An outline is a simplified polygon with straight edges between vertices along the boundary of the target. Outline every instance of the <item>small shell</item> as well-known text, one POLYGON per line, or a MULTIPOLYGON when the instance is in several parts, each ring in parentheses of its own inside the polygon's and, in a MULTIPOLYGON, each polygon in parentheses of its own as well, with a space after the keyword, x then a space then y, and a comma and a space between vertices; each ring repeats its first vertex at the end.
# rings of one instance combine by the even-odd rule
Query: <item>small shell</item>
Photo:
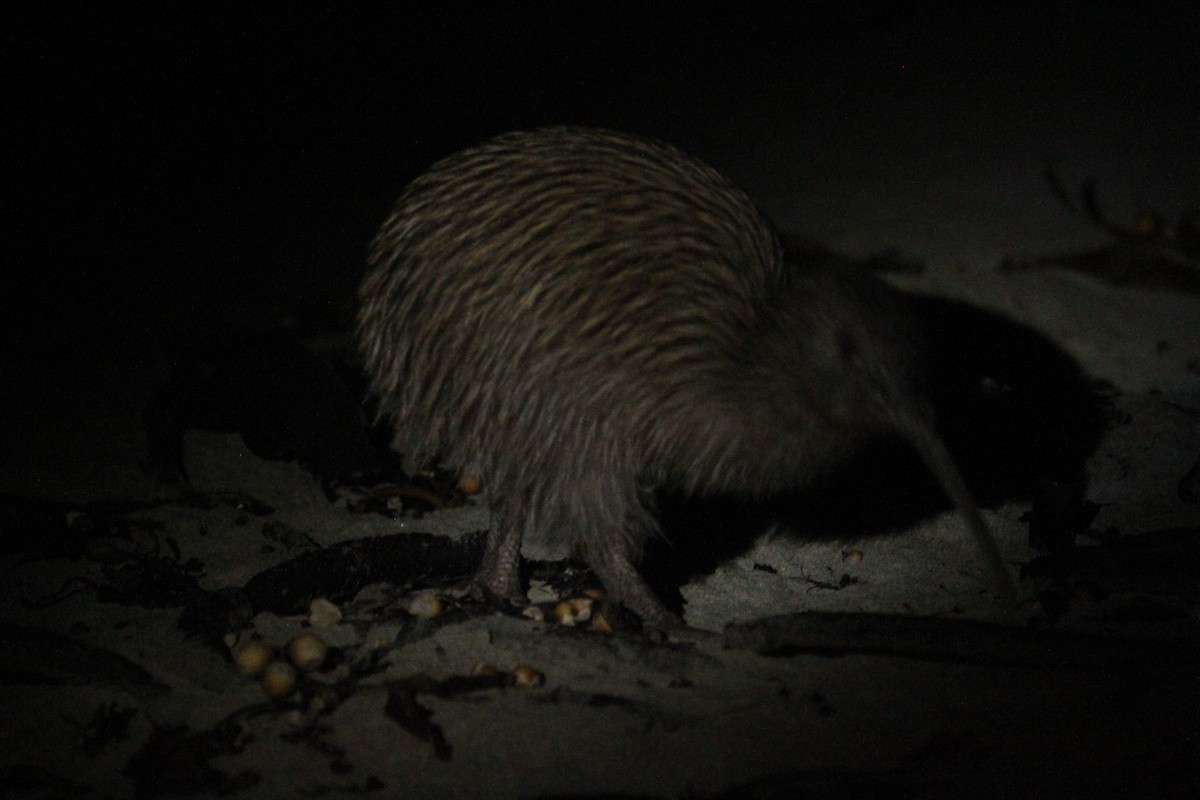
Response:
POLYGON ((240 672, 247 677, 254 677, 259 676, 271 661, 274 655, 273 650, 260 641, 250 641, 241 646, 234 652, 233 657, 234 662, 240 672))
POLYGON ((511 676, 512 685, 519 688, 528 688, 537 687, 543 685, 545 681, 545 677, 538 671, 526 665, 519 665, 512 671, 511 676))
POLYGON ((592 630, 604 633, 613 633, 613 629, 602 610, 597 610, 592 614, 589 626, 592 630))
POLYGON ((542 622, 546 616, 542 606, 532 605, 527 606, 521 611, 522 615, 537 622, 542 622))
POLYGON ((560 602, 554 608, 552 615, 559 624, 569 626, 588 621, 591 617, 593 600, 589 597, 578 597, 560 602))
POLYGON ((302 671, 308 671, 318 668, 324 661, 328 652, 328 646, 319 636, 310 632, 304 632, 292 639, 287 648, 288 657, 294 665, 302 671))
POLYGON ((430 619, 441 614, 443 610, 443 605, 441 600, 437 595, 429 593, 426 593, 415 596, 409 603, 407 611, 413 616, 425 619, 430 619))
POLYGON ((862 562, 864 558, 864 554, 861 550, 852 548, 844 551, 842 555, 844 562, 851 564, 858 564, 862 562))
POLYGON ((297 679, 296 669, 284 661, 273 661, 267 666, 262 675, 260 682, 263 689, 269 696, 279 699, 289 696, 295 688, 297 679))
POLYGON ((473 474, 465 474, 460 477, 458 484, 458 488, 466 495, 471 496, 479 493, 482 487, 482 482, 480 476, 473 474))
POLYGON ((314 627, 321 628, 331 627, 339 623, 343 617, 342 613, 337 605, 324 598, 317 598, 311 601, 309 608, 308 622, 314 627))
POLYGON ((341 699, 336 690, 332 687, 325 687, 313 694, 308 703, 308 710, 313 713, 327 713, 338 706, 341 699))

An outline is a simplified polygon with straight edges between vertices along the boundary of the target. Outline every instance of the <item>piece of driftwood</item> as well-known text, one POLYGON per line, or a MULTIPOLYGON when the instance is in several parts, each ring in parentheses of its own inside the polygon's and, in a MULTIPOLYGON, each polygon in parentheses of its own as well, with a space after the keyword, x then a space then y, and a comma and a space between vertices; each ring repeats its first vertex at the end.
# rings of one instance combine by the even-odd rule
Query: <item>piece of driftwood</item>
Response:
POLYGON ((486 532, 479 531, 456 540, 424 533, 403 533, 349 540, 323 549, 307 552, 259 573, 248 581, 243 590, 254 610, 288 614, 303 611, 314 598, 321 597, 337 602, 350 599, 368 584, 384 582, 399 585, 429 583, 442 584, 466 578, 475 571, 482 558, 486 532))
POLYGON ((1070 632, 1056 629, 1018 627, 968 620, 865 613, 800 612, 729 624, 724 629, 724 645, 732 649, 745 649, 768 655, 866 653, 949 661, 1031 667, 1085 669, 1142 665, 1147 662, 1168 665, 1194 665, 1200 652, 1200 637, 1192 636, 1175 640, 1122 638, 1070 632))

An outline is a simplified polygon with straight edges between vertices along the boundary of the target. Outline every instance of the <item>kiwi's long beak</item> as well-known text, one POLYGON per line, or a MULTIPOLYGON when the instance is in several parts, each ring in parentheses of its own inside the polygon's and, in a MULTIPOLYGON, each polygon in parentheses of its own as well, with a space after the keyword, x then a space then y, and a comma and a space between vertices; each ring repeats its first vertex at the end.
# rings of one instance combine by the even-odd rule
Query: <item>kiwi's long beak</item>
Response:
POLYGON ((922 459, 938 479, 944 490, 963 516, 983 555, 987 561, 997 590, 1004 598, 1016 605, 1019 601, 1019 596, 1014 582, 1007 568, 994 536, 979 511, 973 496, 963 480, 960 470, 941 439, 934 431, 931 422, 916 419, 901 422, 902 433, 911 443, 922 459))

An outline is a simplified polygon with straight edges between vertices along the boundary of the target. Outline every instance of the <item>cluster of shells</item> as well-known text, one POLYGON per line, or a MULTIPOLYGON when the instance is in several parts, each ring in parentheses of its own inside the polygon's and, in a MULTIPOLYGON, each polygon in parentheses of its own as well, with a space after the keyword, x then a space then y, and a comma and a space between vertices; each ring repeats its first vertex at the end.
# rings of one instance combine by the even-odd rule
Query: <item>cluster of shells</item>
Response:
MULTIPOLYGON (((341 610, 327 599, 317 599, 312 602, 306 620, 309 627, 295 635, 283 647, 277 647, 257 637, 239 642, 232 636, 227 640, 235 666, 242 675, 258 681, 263 691, 273 699, 286 699, 295 692, 301 675, 319 670, 327 661, 331 649, 318 630, 332 627, 342 620, 341 610)), ((491 665, 481 664, 472 673, 476 675, 504 675, 506 685, 523 688, 543 685, 545 676, 528 665, 519 665, 510 672, 502 673, 491 665)), ((437 594, 425 592, 413 596, 408 602, 407 611, 414 618, 431 619, 443 613, 446 604, 437 594)), ((563 601, 564 611, 556 615, 565 626, 592 620, 594 628, 596 618, 591 612, 592 598, 579 598, 578 601, 563 601)))
POLYGON ((319 668, 327 657, 328 647, 321 637, 309 630, 296 635, 279 654, 265 642, 253 640, 240 645, 233 653, 234 662, 240 672, 247 677, 258 679, 264 691, 271 697, 284 698, 292 694, 296 686, 299 672, 308 672, 319 668))

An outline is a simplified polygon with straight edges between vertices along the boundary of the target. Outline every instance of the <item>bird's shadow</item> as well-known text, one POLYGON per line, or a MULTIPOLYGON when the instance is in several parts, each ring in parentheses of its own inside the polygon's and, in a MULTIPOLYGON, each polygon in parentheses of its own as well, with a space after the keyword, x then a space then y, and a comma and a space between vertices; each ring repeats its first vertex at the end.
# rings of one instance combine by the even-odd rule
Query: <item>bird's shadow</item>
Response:
MULTIPOLYGON (((1012 499, 1028 499, 1048 480, 1083 498, 1085 486, 1084 467, 1105 428, 1105 395, 1071 357, 1040 333, 1000 315, 951 300, 924 296, 913 296, 928 338, 932 382, 931 391, 939 430, 979 504, 985 508, 1012 499)), ((648 581, 676 611, 681 607, 679 587, 695 575, 710 573, 721 563, 746 551, 773 523, 803 539, 852 540, 902 529, 952 506, 934 476, 905 442, 892 439, 879 441, 806 488, 784 496, 752 501, 733 497, 688 497, 666 490, 656 496, 665 537, 649 543, 642 569, 648 581)))

